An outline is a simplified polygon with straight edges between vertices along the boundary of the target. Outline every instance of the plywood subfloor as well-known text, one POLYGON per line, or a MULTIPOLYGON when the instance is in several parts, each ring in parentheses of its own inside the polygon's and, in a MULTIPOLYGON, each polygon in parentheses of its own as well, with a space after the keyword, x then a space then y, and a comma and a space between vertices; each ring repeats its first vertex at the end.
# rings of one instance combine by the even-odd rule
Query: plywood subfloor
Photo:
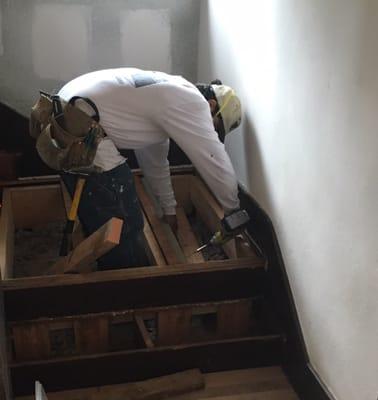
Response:
MULTIPOLYGON (((204 374, 205 380, 205 389, 174 397, 170 397, 170 400, 299 400, 294 391, 280 367, 268 367, 266 368, 259 368, 227 371, 221 372, 204 374)), ((51 393, 47 394, 49 400, 96 400, 113 399, 122 400, 117 398, 117 394, 123 385, 108 386, 88 389, 82 389, 51 393)), ((32 400, 34 397, 20 397, 15 400, 32 400)))

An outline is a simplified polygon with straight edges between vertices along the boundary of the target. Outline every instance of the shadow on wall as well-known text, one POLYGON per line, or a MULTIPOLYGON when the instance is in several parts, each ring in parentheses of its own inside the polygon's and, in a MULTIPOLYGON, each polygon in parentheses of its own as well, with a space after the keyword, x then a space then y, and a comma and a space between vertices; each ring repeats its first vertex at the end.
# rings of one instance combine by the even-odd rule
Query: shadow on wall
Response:
POLYGON ((0 119, 2 123, 0 139, 0 179, 15 179, 18 177, 27 176, 55 174, 56 172, 47 167, 40 158, 35 148, 35 141, 29 134, 29 123, 28 119, 0 102, 0 119))
POLYGON ((261 151, 255 127, 249 115, 245 115, 243 125, 243 142, 246 177, 246 190, 253 196, 269 215, 271 216, 272 206, 268 183, 268 177, 265 169, 261 151))

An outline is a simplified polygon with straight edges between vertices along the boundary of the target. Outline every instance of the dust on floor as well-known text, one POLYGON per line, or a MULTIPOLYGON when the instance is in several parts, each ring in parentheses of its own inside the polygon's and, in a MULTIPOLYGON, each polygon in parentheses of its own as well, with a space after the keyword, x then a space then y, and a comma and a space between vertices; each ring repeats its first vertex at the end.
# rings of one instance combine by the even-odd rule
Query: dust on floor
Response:
POLYGON ((15 235, 14 270, 14 278, 44 275, 59 257, 60 244, 62 239, 64 227, 65 224, 61 222, 55 222, 44 226, 31 229, 20 229, 16 230, 15 235))

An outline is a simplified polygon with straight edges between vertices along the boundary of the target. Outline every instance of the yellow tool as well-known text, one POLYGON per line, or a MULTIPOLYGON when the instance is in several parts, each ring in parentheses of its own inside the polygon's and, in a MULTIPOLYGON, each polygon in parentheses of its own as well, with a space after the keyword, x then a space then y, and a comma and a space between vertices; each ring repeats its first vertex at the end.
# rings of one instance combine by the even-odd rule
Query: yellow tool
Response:
POLYGON ((64 232, 60 250, 60 256, 66 256, 71 249, 72 251, 72 235, 75 222, 77 215, 79 205, 85 182, 85 178, 81 176, 78 176, 77 180, 74 194, 70 210, 68 216, 64 232))
POLYGON ((196 252, 200 252, 201 251, 210 245, 216 245, 220 246, 224 244, 230 240, 243 231, 250 219, 248 214, 246 210, 238 210, 223 218, 221 222, 221 228, 219 231, 215 232, 211 239, 208 242, 197 249, 196 252))

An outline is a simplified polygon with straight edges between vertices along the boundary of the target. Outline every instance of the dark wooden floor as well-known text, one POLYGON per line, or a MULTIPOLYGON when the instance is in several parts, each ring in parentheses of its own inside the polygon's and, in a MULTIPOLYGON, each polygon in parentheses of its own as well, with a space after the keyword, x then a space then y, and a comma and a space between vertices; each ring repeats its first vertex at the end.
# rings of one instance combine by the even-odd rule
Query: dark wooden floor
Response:
MULTIPOLYGON (((228 371, 204 374, 205 380, 205 389, 174 397, 170 397, 170 400, 277 400, 299 400, 280 367, 269 367, 267 368, 260 368, 228 371)), ((115 385, 86 389, 82 389, 51 393, 47 393, 48 400, 95 400, 104 397, 105 392, 111 400, 113 391, 117 392, 122 385, 115 385)), ((34 398, 30 396, 28 397, 18 397, 17 400, 31 400, 34 398)))

